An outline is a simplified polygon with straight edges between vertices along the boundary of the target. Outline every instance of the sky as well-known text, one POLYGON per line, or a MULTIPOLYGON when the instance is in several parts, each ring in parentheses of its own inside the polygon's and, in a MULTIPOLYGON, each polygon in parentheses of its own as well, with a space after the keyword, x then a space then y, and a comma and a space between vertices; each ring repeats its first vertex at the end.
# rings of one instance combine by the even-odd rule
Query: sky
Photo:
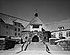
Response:
POLYGON ((0 0, 0 13, 4 13, 10 15, 24 19, 29 21, 34 18, 34 14, 36 11, 35 12, 36 8, 39 15, 39 18, 45 23, 58 22, 65 20, 69 20, 70 18, 70 1, 68 0, 0 0))

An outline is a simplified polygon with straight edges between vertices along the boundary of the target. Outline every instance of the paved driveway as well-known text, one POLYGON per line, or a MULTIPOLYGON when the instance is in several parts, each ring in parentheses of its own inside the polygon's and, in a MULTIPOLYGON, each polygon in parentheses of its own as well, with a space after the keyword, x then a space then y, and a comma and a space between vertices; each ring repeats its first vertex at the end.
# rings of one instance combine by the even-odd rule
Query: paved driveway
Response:
POLYGON ((31 43, 28 47, 26 51, 46 51, 46 49, 45 45, 41 42, 31 42, 31 43))

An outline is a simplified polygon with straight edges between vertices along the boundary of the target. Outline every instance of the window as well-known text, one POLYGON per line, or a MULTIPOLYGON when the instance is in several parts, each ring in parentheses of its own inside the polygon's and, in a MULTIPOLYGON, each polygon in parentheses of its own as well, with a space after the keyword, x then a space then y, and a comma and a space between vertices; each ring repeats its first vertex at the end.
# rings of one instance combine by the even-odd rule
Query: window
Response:
POLYGON ((66 36, 69 37, 70 37, 70 31, 68 31, 67 33, 66 31, 66 36))
POLYGON ((27 37, 26 35, 25 39, 29 38, 27 37))
POLYGON ((63 33, 61 32, 59 32, 59 37, 63 37, 63 33))
POLYGON ((39 28, 39 25, 33 25, 33 28, 39 28))
POLYGON ((8 28, 8 26, 5 27, 8 28))
POLYGON ((66 32, 66 37, 68 37, 68 32, 66 32))
POLYGON ((15 31, 17 31, 17 28, 15 28, 15 31))
POLYGON ((18 33, 15 33, 15 37, 17 34, 18 33))
POLYGON ((18 22, 18 27, 20 27, 20 24, 18 22))
POLYGON ((20 36, 20 33, 17 34, 20 36))
POLYGON ((64 29, 64 26, 60 26, 62 27, 58 27, 58 30, 60 30, 64 29))
POLYGON ((20 31, 20 28, 18 28, 18 31, 20 31))

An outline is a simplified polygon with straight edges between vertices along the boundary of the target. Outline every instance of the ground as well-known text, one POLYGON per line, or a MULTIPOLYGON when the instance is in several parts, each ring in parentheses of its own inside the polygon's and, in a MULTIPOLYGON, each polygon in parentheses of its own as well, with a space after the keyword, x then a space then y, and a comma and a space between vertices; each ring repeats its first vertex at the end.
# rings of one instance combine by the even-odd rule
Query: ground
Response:
POLYGON ((33 54, 38 55, 70 55, 70 51, 66 51, 62 50, 62 48, 56 45, 51 45, 48 43, 46 43, 48 46, 50 50, 51 54, 47 52, 46 52, 45 48, 46 49, 45 45, 41 42, 31 42, 31 44, 29 44, 26 50, 26 51, 21 51, 21 47, 22 45, 23 44, 19 44, 15 45, 15 47, 11 49, 7 50, 2 50, 0 51, 0 55, 35 55, 33 54), (20 51, 22 52, 18 53, 16 52, 19 52, 20 51))

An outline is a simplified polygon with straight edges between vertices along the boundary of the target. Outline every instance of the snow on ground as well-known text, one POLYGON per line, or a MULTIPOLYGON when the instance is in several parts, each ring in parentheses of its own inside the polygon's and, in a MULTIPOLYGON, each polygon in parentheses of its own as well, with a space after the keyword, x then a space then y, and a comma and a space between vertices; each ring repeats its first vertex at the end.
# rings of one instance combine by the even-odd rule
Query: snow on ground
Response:
POLYGON ((70 55, 70 51, 63 51, 65 50, 61 49, 63 48, 57 45, 50 45, 49 43, 45 43, 47 44, 49 48, 51 53, 54 55, 70 55))
POLYGON ((48 42, 47 44, 50 50, 51 54, 48 53, 44 50, 45 49, 44 45, 41 43, 39 45, 38 43, 32 43, 28 47, 26 51, 22 51, 22 52, 16 54, 16 52, 19 52, 21 50, 21 44, 17 44, 17 45, 16 44, 14 48, 8 50, 0 50, 0 55, 70 55, 70 51, 64 51, 64 50, 63 51, 61 47, 55 45, 50 45, 48 42), (39 51, 39 50, 43 50, 43 51, 39 51), (31 48, 31 51, 30 51, 30 48, 31 48), (36 44, 38 44, 37 46, 36 44), (33 48, 34 47, 34 49, 33 48), (38 47, 39 47, 39 48, 38 47), (37 48, 38 48, 38 49, 37 48), (33 49, 33 50, 32 49, 33 49), (35 49, 35 50, 34 50, 35 49))
POLYGON ((28 47, 26 51, 34 51, 32 50, 39 51, 46 51, 46 49, 45 45, 41 42, 32 42, 28 47))
POLYGON ((7 50, 2 50, 0 51, 0 55, 15 55, 15 53, 21 50, 21 44, 17 44, 16 46, 15 44, 15 47, 11 49, 7 50))

